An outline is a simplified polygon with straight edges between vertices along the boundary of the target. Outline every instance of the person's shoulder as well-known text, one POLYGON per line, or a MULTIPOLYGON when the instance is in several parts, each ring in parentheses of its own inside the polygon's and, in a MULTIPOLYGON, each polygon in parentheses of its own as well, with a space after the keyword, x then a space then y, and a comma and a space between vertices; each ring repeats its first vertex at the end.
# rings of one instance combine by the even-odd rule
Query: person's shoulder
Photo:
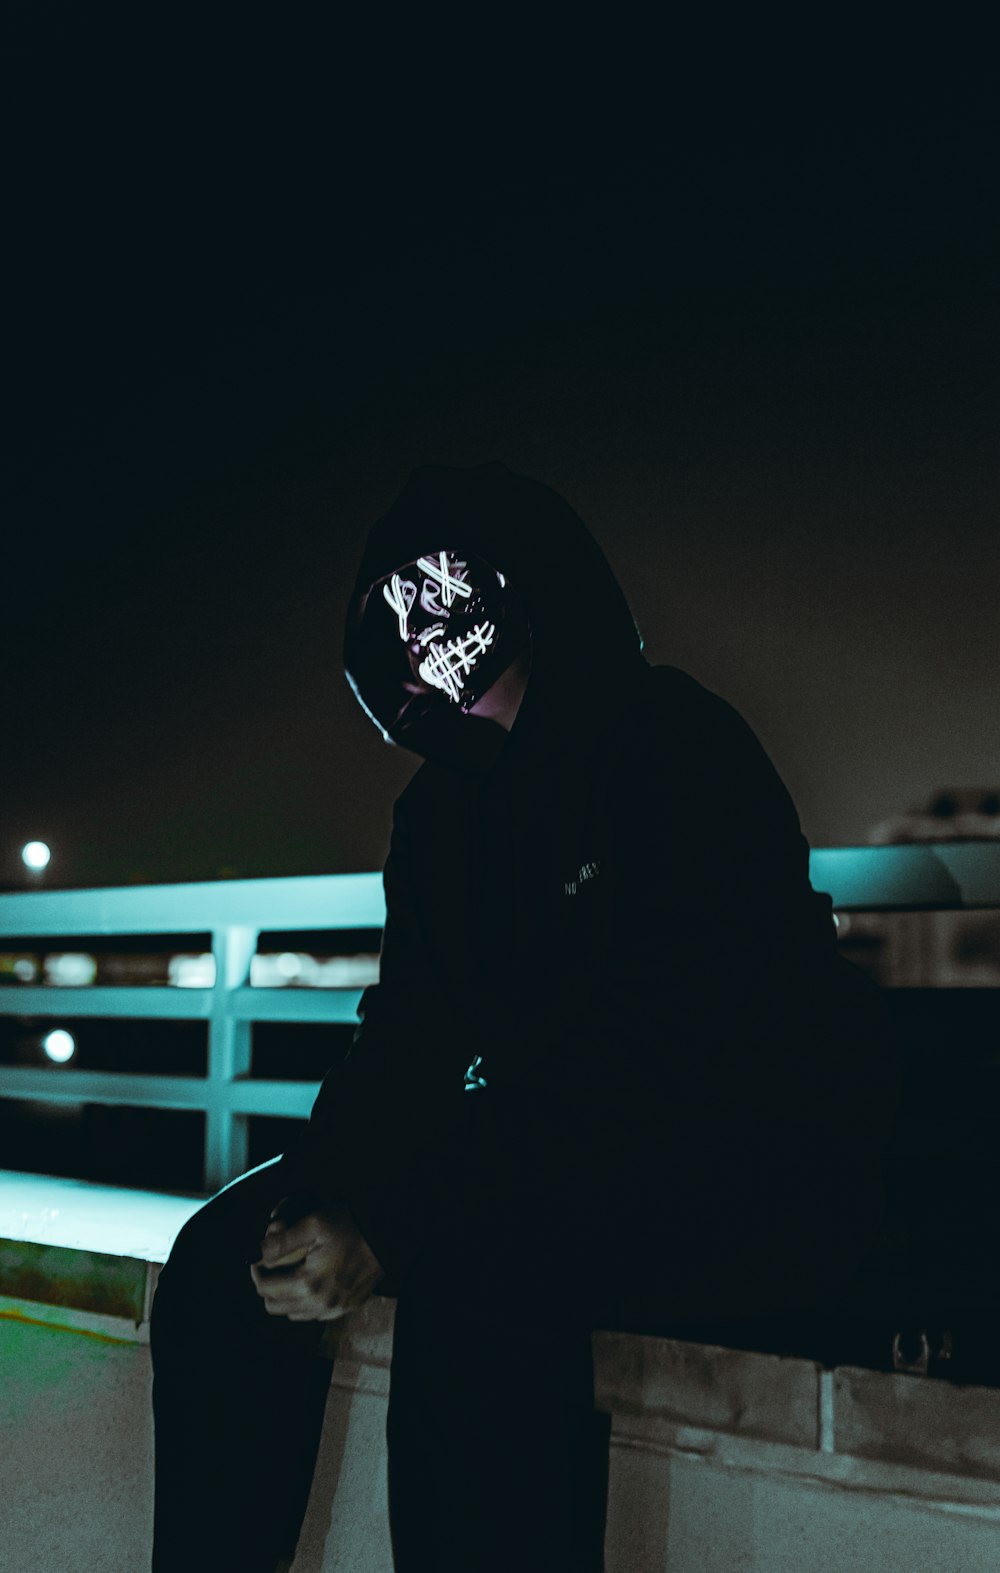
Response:
POLYGON ((687 707, 724 702, 690 673, 676 666, 665 664, 648 666, 646 687, 650 702, 655 705, 687 707))
POLYGON ((463 785, 462 778, 452 771, 430 761, 424 761, 415 772, 396 799, 393 808, 393 816, 396 824, 409 824, 424 818, 429 814, 445 811, 461 794, 463 785))
POLYGON ((727 802, 736 797, 749 811, 758 812, 763 802, 774 802, 787 814, 790 799, 781 777, 755 730, 733 703, 705 686, 690 674, 674 666, 651 666, 639 709, 633 712, 631 729, 643 764, 663 781, 695 798, 715 801, 721 794, 727 802))
POLYGON ((690 673, 672 665, 649 666, 631 717, 633 728, 643 733, 653 749, 664 744, 674 751, 686 741, 707 747, 746 735, 751 729, 732 703, 703 684, 690 673))

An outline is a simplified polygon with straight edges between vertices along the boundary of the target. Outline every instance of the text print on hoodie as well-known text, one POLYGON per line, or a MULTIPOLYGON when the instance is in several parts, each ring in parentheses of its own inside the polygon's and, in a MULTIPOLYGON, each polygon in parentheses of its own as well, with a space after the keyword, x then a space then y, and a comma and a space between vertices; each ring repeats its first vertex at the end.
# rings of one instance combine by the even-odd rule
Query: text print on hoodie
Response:
MULTIPOLYGON (((882 1208, 880 1161, 895 1100, 895 1077, 879 990, 838 953, 830 897, 810 888, 807 845, 789 794, 751 730, 731 706, 673 666, 650 666, 624 595, 596 541, 570 506, 546 486, 489 463, 469 469, 422 467, 368 537, 349 608, 344 649, 345 672, 359 700, 387 739, 425 760, 396 802, 384 883, 387 911, 378 984, 365 991, 351 1053, 327 1075, 300 1143, 284 1157, 288 1187, 314 1198, 347 1201, 394 1291, 417 1254, 433 1206, 471 1180, 482 1099, 510 1135, 507 1166, 492 1181, 529 1196, 545 1185, 608 1188, 631 1176, 655 1230, 686 1216, 690 1239, 728 1217, 732 1233, 769 1226, 778 1260, 797 1233, 821 1240, 823 1264, 795 1263, 794 1274, 844 1273, 868 1246, 882 1208), (506 653, 531 648, 527 688, 511 729, 461 707, 445 681, 421 684, 405 661, 404 617, 422 590, 419 564, 467 564, 470 583, 490 569, 513 598, 491 607, 508 620, 506 653)), ((433 621, 443 606, 432 584, 426 611, 433 621)), ((447 645, 447 618, 427 638, 447 645)), ((795 1285, 786 1283, 775 1296, 794 1300, 795 1285)))

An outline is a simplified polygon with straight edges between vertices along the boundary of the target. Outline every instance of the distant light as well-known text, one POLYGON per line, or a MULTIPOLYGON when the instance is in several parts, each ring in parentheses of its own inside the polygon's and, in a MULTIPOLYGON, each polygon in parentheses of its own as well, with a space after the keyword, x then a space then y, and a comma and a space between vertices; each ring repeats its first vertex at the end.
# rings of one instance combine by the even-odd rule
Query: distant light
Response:
POLYGON ((46 983, 54 986, 67 987, 80 987, 93 985, 97 974, 97 960, 91 953, 53 953, 46 957, 44 965, 46 983))
POLYGON ((168 968, 168 984, 173 987, 202 989, 214 987, 216 980, 216 965, 214 956, 207 952, 200 954, 184 954, 171 956, 168 968))
POLYGON ((49 863, 51 856, 50 848, 42 841, 31 841, 24 846, 21 853, 23 861, 28 868, 37 871, 44 869, 49 863))
POLYGON ((318 958, 305 953, 255 954, 251 960, 249 981, 252 988, 306 987, 336 989, 363 989, 380 981, 380 955, 376 952, 366 952, 353 955, 318 958), (293 954, 298 965, 295 969, 283 958, 293 954))
POLYGON ((56 1029, 49 1032, 43 1040, 43 1048, 47 1056, 52 1060, 58 1063, 66 1063, 73 1057, 76 1051, 76 1043, 72 1034, 63 1029, 56 1029))

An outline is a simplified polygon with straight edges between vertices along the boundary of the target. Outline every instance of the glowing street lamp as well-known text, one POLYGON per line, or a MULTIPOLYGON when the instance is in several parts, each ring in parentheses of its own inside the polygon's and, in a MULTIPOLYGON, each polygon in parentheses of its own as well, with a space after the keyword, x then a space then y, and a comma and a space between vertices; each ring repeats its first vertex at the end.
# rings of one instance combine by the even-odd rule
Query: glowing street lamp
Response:
POLYGON ((33 873, 41 873, 49 863, 51 856, 50 848, 42 841, 31 841, 22 848, 21 856, 26 868, 33 873))

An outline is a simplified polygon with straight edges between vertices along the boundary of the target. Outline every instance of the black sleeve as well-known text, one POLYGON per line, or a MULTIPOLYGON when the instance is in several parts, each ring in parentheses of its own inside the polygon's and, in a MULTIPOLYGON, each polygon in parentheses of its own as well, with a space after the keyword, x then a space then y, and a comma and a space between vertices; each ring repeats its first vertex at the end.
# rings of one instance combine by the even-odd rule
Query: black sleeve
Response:
POLYGON ((365 990, 359 1008, 359 1020, 349 1053, 324 1079, 302 1138, 285 1157, 282 1170, 293 1213, 344 1200, 391 1282, 399 1280, 417 1252, 434 1198, 446 1183, 448 1156, 459 1152, 468 1127, 468 1111, 463 1102, 468 1053, 454 1029, 454 1001, 445 1020, 434 992, 438 974, 426 950, 412 868, 411 839, 418 831, 406 792, 396 803, 389 852, 383 874, 386 908, 378 984, 365 990))

